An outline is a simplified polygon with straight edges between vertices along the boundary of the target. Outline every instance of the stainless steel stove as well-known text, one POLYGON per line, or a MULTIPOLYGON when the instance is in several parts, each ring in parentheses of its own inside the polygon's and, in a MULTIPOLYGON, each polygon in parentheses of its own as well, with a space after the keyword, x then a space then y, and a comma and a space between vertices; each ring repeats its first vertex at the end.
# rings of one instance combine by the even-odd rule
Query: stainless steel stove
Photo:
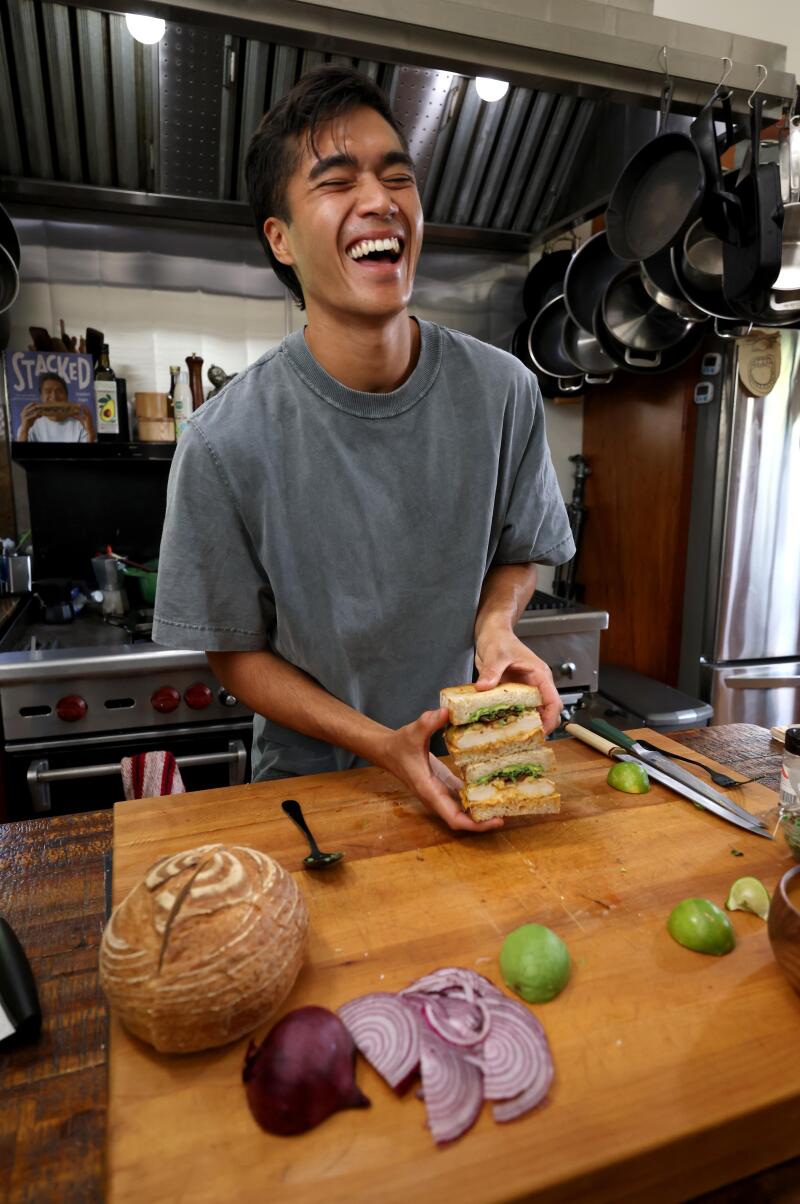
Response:
POLYGON ((119 767, 121 757, 163 747, 175 753, 188 790, 245 782, 249 769, 251 713, 214 678, 203 653, 162 648, 150 640, 152 611, 136 611, 108 620, 95 610, 86 609, 66 623, 45 623, 35 598, 27 598, 0 636, 0 709, 3 733, 4 818, 14 819, 38 813, 62 813, 109 806, 123 795, 119 767))
POLYGON ((548 664, 561 697, 565 714, 569 716, 587 697, 598 690, 600 647, 600 633, 608 627, 609 617, 606 611, 567 601, 537 590, 514 629, 520 639, 548 664))

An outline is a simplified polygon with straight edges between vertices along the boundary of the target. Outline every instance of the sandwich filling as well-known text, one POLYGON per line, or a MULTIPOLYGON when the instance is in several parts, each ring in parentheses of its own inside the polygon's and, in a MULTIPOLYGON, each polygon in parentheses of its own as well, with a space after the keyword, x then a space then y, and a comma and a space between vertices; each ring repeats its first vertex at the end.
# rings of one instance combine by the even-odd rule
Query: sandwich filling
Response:
POLYGON ((512 783, 527 778, 537 779, 543 775, 544 769, 542 765, 534 763, 529 763, 502 767, 485 774, 475 779, 475 784, 480 785, 491 782, 499 782, 512 783))
POLYGON ((554 784, 548 779, 532 777, 527 777, 512 781, 495 780, 491 782, 467 784, 465 788, 466 804, 502 802, 509 798, 527 797, 532 798, 548 797, 555 793, 554 784))
POLYGON ((504 722, 491 724, 480 722, 448 729, 448 736, 454 747, 463 751, 473 748, 489 747, 496 743, 504 743, 530 737, 542 731, 542 722, 537 709, 527 710, 523 708, 523 713, 509 716, 504 722))
POLYGON ((531 709, 519 704, 503 704, 478 708, 466 718, 465 724, 482 723, 486 724, 491 723, 504 724, 509 722, 515 717, 531 709))

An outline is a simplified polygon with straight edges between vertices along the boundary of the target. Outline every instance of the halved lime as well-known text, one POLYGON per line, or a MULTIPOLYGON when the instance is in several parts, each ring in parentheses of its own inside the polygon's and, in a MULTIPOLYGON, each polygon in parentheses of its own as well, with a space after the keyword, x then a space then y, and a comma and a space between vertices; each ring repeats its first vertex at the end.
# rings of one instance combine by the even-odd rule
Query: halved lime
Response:
POLYGON ((732 885, 725 905, 728 910, 742 910, 752 913, 767 921, 770 905, 770 896, 763 884, 757 878, 748 876, 737 879, 732 885))
POLYGON ((670 934, 680 945, 701 953, 718 956, 729 953, 735 946, 735 933, 729 919, 719 907, 709 900, 700 898, 688 898, 679 903, 670 914, 667 927, 670 934))
POLYGON ((503 943, 499 959, 502 976, 507 985, 529 1003, 541 1003, 551 1000, 563 990, 570 976, 571 962, 569 951, 563 941, 550 929, 542 925, 531 923, 519 927, 507 935, 503 943))
POLYGON ((636 762, 617 761, 608 772, 607 783, 616 789, 627 793, 636 794, 647 793, 650 788, 649 778, 644 766, 636 762))

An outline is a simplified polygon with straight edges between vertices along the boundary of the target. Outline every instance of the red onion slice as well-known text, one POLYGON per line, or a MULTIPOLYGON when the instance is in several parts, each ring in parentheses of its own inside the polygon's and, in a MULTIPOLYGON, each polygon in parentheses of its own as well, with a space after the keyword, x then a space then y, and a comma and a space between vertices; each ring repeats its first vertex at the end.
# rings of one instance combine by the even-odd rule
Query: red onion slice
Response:
POLYGON ((473 1004, 446 996, 433 996, 425 999, 422 1008, 424 1017, 431 1029, 440 1037, 452 1045, 462 1047, 473 1047, 486 1038, 490 1027, 490 1015, 488 1006, 479 999, 473 1004))
POLYGON ((492 1008, 491 1027, 478 1055, 484 1078, 484 1098, 491 1100, 509 1100, 525 1093, 531 1100, 527 1107, 534 1107, 546 1094, 553 1079, 553 1066, 546 1038, 537 1020, 522 1007, 510 1001, 492 1008))
POLYGON ((452 991, 463 992, 463 996, 471 1003, 476 996, 486 999, 491 998, 505 999, 504 994, 485 977, 472 970, 456 967, 447 967, 431 973, 416 980, 401 992, 402 995, 417 993, 430 994, 444 994, 452 991))
POLYGON ((411 1009, 397 996, 387 993, 374 993, 351 1000, 338 1009, 338 1014, 362 1054, 391 1087, 398 1089, 407 1087, 420 1061, 419 1025, 411 1009))
POLYGON ((421 1030, 420 1040, 422 1086, 429 1128, 435 1141, 439 1144, 455 1140, 470 1128, 480 1113, 483 1101, 482 1077, 479 1069, 456 1050, 431 1032, 421 1030))

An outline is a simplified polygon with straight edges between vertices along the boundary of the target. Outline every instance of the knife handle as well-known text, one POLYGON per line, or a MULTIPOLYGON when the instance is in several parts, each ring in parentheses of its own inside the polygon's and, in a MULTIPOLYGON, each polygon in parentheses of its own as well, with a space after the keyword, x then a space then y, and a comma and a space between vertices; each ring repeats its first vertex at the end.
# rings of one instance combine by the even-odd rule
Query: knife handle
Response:
POLYGON ((619 730, 604 720, 592 718, 590 721, 591 728, 602 736, 613 741, 615 745, 629 751, 633 749, 635 745, 635 741, 625 733, 619 730))
POLYGON ((607 756, 612 756, 613 753, 619 746, 605 739, 595 732, 589 729, 575 723, 567 723, 564 730, 573 736, 607 756))

